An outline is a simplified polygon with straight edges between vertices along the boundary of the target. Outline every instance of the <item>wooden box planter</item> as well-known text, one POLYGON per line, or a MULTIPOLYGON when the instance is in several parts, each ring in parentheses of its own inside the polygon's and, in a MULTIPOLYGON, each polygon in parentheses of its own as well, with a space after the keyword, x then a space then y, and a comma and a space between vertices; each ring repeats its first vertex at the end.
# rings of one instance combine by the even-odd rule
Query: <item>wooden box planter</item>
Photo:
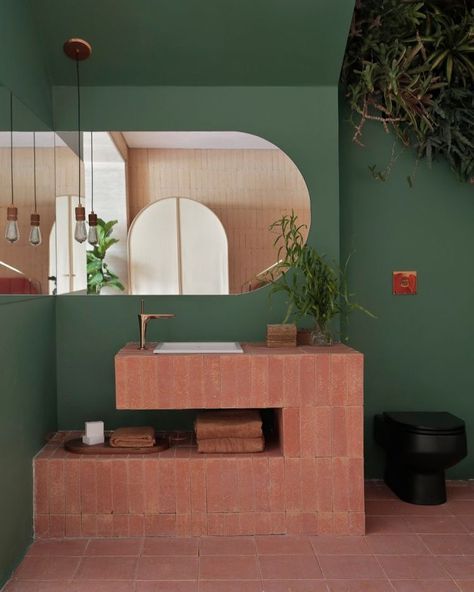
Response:
POLYGON ((267 324, 267 347, 271 348, 284 347, 296 347, 297 343, 297 329, 295 324, 267 324))

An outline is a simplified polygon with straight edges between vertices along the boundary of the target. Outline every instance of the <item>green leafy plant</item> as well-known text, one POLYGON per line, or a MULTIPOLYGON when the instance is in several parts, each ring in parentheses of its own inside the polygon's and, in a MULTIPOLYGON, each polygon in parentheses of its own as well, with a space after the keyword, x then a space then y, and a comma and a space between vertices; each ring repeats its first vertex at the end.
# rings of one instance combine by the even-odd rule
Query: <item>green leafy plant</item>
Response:
POLYGON ((113 227, 117 224, 117 220, 106 222, 99 218, 97 222, 97 226, 98 242, 93 249, 87 251, 87 294, 99 294, 104 287, 112 287, 123 291, 124 287, 116 274, 111 271, 104 259, 109 248, 118 242, 118 239, 111 238, 113 227))
POLYGON ((321 336, 321 342, 331 343, 333 341, 330 324, 333 318, 339 314, 345 315, 357 309, 375 318, 373 314, 352 300, 354 295, 349 292, 346 279, 349 258, 342 269, 327 262, 325 257, 319 254, 315 248, 306 244, 302 231, 307 226, 298 224, 297 217, 292 211, 291 215, 284 215, 270 226, 270 230, 277 233, 274 243, 278 248, 278 265, 274 271, 271 295, 282 291, 286 296, 288 306, 284 320, 285 324, 293 316, 297 320, 310 317, 313 321, 315 333, 321 336))
MULTIPOLYGON (((405 148, 411 146, 416 150, 418 158, 426 157, 429 162, 438 156, 446 158, 461 180, 474 182, 474 138, 473 113, 474 63, 472 57, 474 50, 474 9, 469 0, 357 0, 348 40, 342 74, 342 79, 351 110, 354 129, 354 141, 362 145, 363 130, 367 121, 379 122, 386 131, 392 130, 405 148)), ((376 178, 385 181, 398 154, 393 150, 389 164, 380 171, 375 165, 370 168, 376 178)))

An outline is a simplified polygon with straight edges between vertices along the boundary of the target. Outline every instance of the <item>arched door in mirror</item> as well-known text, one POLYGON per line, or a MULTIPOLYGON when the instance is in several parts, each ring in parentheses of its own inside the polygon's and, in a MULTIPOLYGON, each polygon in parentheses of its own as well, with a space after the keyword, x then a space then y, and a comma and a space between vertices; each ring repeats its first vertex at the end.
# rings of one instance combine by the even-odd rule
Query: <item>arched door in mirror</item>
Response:
POLYGON ((228 244, 225 230, 220 220, 213 211, 201 203, 185 197, 170 197, 155 201, 143 209, 135 218, 130 228, 128 238, 129 284, 129 294, 229 294, 228 254, 228 244))

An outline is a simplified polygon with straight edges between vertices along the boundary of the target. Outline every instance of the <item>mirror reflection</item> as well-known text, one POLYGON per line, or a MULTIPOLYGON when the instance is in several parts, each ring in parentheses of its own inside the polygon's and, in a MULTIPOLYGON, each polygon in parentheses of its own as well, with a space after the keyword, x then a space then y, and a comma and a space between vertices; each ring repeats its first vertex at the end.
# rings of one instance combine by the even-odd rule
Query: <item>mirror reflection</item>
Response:
POLYGON ((12 135, 4 118, 0 140, 0 178, 3 194, 0 213, 5 222, 11 205, 11 167, 20 238, 14 242, 2 240, 0 246, 0 294, 238 294, 254 290, 268 283, 272 268, 278 261, 278 252, 273 243, 275 237, 269 229, 272 222, 293 210, 302 224, 310 225, 310 200, 303 177, 292 161, 277 147, 262 138, 238 132, 83 132, 82 137, 82 160, 78 156, 78 132, 27 131, 15 126, 12 135), (41 244, 33 247, 28 240, 31 230, 31 213, 40 214, 41 244), (78 218, 78 206, 84 207, 84 214, 78 218))
MULTIPOLYGON (((277 263, 278 253, 269 227, 273 221, 294 210, 301 222, 310 227, 310 199, 304 179, 294 163, 279 148, 262 138, 238 132, 94 132, 92 137, 86 132, 84 136, 84 157, 87 211, 92 210, 91 179, 94 179, 94 212, 107 223, 117 222, 109 231, 109 239, 118 240, 106 250, 104 261, 112 275, 110 280, 105 279, 100 293, 159 294, 237 294, 253 290, 268 282, 270 269, 277 263), (93 168, 91 164, 91 138, 93 143, 93 168)), ((92 280, 101 283, 100 273, 94 277, 91 271, 89 275, 89 293, 96 293, 92 280)), ((89 268, 98 269, 98 263, 89 255, 89 268)))

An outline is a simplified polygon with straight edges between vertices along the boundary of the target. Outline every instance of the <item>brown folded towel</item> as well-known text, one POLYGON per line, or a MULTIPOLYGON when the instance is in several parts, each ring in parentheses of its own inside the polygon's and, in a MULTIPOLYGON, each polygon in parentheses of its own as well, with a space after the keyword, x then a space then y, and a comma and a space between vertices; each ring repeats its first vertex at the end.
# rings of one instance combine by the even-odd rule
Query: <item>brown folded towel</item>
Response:
POLYGON ((241 453, 262 452, 265 447, 265 442, 263 436, 256 438, 218 438, 198 440, 198 452, 203 453, 241 453))
POLYGON ((223 438, 258 438, 262 436, 262 421, 259 411, 255 410, 218 410, 199 413, 196 420, 195 425, 196 436, 198 440, 204 439, 223 438))
POLYGON ((125 427, 123 428, 119 428, 114 431, 111 436, 109 442, 111 447, 134 448, 151 447, 156 443, 154 427, 125 427))

